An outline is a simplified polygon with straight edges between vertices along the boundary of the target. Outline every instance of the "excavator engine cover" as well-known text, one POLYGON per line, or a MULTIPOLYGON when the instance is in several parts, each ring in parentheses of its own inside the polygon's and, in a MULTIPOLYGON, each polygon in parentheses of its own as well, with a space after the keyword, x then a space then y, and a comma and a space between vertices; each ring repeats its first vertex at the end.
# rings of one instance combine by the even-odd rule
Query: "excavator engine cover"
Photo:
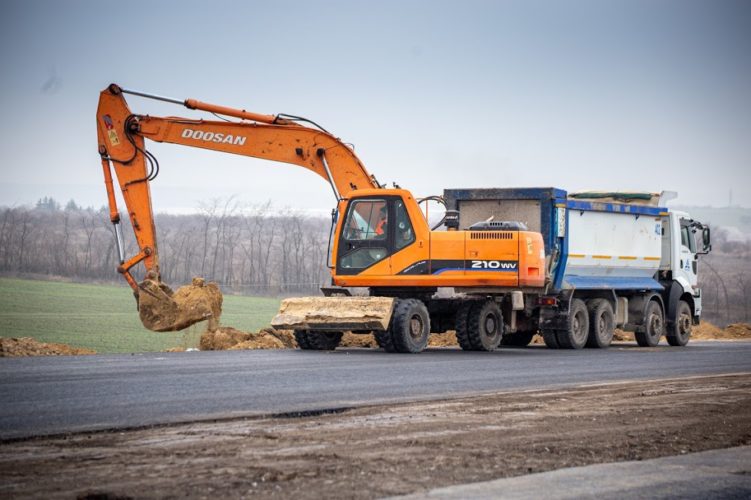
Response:
POLYGON ((271 321, 271 325, 274 329, 283 330, 340 331, 363 330, 384 330, 388 329, 393 309, 394 299, 389 297, 303 297, 283 299, 279 312, 271 321))
POLYGON ((166 285, 155 280, 147 279, 139 284, 138 299, 139 316, 144 326, 150 330, 160 332, 181 330, 197 322, 208 320, 208 330, 213 331, 218 327, 222 306, 223 297, 216 283, 206 283, 200 278, 194 278, 192 284, 181 287, 174 292, 166 285))

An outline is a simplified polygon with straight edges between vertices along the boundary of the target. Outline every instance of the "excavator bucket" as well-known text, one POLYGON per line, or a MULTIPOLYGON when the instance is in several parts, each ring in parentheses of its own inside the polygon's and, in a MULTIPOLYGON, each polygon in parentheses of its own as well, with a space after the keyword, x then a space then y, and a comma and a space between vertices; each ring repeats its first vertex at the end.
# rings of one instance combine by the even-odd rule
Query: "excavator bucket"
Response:
POLYGON ((384 297, 348 297, 313 297, 291 298, 283 300, 278 314, 271 320, 271 325, 274 329, 283 330, 340 331, 377 330, 386 330, 390 323, 394 302, 394 298, 384 297))
POLYGON ((222 308, 222 302, 223 298, 218 286, 214 283, 206 283, 202 278, 194 278, 192 284, 181 287, 174 293, 167 285, 148 278, 139 284, 138 301, 139 316, 144 326, 150 330, 160 332, 181 330, 195 323, 202 321, 208 321, 208 330, 213 332, 218 326, 222 308))

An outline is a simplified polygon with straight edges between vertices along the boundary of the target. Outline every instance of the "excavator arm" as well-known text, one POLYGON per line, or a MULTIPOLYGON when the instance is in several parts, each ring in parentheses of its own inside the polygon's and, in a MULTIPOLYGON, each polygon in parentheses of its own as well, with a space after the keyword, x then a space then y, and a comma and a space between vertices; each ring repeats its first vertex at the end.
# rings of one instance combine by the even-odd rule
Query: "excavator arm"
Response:
POLYGON ((216 317, 221 308, 221 295, 216 287, 204 287, 202 281, 193 282, 192 288, 184 287, 174 292, 161 282, 157 241, 151 200, 150 185, 158 173, 158 162, 145 146, 145 139, 194 147, 282 162, 300 166, 316 173, 329 183, 338 202, 354 190, 381 188, 375 178, 369 174, 351 148, 320 127, 315 128, 300 124, 308 121, 297 117, 281 115, 264 115, 188 99, 184 101, 123 89, 113 84, 101 92, 97 113, 98 143, 108 200, 111 220, 115 228, 120 264, 117 268, 132 288, 137 299, 141 320, 147 328, 157 331, 179 330, 199 321, 216 317), (234 118, 240 121, 220 121, 132 114, 123 94, 131 94, 182 105, 189 109, 199 110, 234 118), (120 225, 120 214, 115 194, 116 186, 121 191, 139 250, 136 255, 126 259, 120 225), (139 284, 131 274, 131 268, 142 262, 146 270, 146 279, 139 284), (194 293, 196 288, 207 288, 199 293, 194 293))

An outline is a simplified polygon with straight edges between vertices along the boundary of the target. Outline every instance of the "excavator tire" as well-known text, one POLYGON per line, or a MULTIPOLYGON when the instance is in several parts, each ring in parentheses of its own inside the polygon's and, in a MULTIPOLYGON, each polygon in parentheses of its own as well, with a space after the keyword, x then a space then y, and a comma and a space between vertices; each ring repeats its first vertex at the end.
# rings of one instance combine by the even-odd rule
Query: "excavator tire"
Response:
POLYGON ((460 306, 456 314, 455 323, 455 332, 457 340, 461 348, 466 351, 470 351, 475 350, 470 340, 468 331, 469 325, 469 317, 472 307, 475 304, 471 303, 466 303, 460 306))
POLYGON ((389 330, 394 347, 396 352, 405 353, 419 353, 427 347, 428 337, 430 333, 430 322, 428 310, 423 302, 417 299, 397 299, 394 309, 389 330))
POLYGON ((314 332, 307 330, 295 330, 294 335, 299 347, 304 350, 334 350, 339 344, 343 335, 343 332, 314 332))
POLYGON ((503 335, 504 326, 503 323, 503 317, 500 309, 494 301, 490 300, 483 303, 477 303, 470 311, 468 317, 468 322, 467 335, 474 351, 492 351, 496 349, 500 343, 503 335))
POLYGON ((397 352, 396 347, 393 341, 390 330, 373 330, 373 335, 379 347, 383 349, 387 352, 397 352))

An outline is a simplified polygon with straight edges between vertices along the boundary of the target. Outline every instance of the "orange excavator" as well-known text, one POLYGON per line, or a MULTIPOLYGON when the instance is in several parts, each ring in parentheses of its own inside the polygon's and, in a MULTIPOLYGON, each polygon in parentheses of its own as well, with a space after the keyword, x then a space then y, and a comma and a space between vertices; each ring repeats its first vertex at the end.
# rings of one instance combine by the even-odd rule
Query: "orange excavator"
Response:
POLYGON ((481 222, 466 230, 458 230, 458 217, 447 211, 445 231, 431 229, 418 201, 407 189, 383 187, 367 170, 349 146, 312 121, 292 115, 264 115, 189 99, 181 100, 125 89, 113 84, 101 92, 97 113, 98 144, 120 261, 118 270, 134 290, 143 326, 156 331, 178 330, 202 320, 217 321, 221 310, 221 294, 216 286, 199 280, 174 292, 161 281, 158 247, 149 187, 159 170, 157 159, 146 149, 146 139, 288 163, 311 170, 329 183, 335 196, 334 227, 328 263, 333 286, 322 289, 325 296, 285 299, 271 326, 293 330, 301 349, 334 349, 345 331, 373 333, 379 345, 389 352, 418 352, 425 348, 429 334, 455 328, 460 345, 467 350, 495 350, 506 331, 514 331, 513 318, 526 290, 543 288, 546 279, 543 237, 516 222, 481 222), (128 94, 168 102, 217 115, 221 120, 155 116, 132 113, 124 97, 128 94), (119 212, 115 195, 115 178, 124 200, 139 250, 135 256, 125 258, 119 212), (138 283, 130 271, 141 262, 145 267, 145 279, 138 283), (438 287, 453 287, 459 294, 444 299, 436 294, 438 287), (350 296, 348 287, 367 287, 369 296, 350 296))

